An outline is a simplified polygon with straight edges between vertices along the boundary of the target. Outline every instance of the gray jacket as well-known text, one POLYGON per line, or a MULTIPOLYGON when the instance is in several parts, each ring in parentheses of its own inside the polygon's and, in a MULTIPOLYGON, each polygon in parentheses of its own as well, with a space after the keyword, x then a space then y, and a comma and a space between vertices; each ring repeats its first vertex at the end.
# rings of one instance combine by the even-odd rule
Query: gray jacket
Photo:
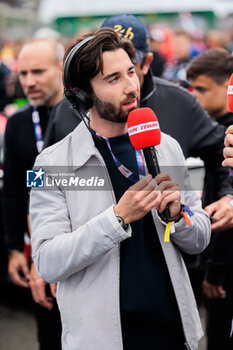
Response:
MULTIPOLYGON (((62 141, 46 149, 37 158, 35 166, 51 173, 51 168, 57 165, 70 166, 74 174, 79 178, 90 177, 90 167, 95 172, 97 168, 100 176, 104 178, 108 187, 91 190, 87 188, 71 190, 64 187, 64 183, 55 185, 53 190, 33 189, 30 197, 30 210, 32 229, 32 253, 36 268, 40 276, 48 282, 57 282, 57 300, 61 314, 62 324, 62 342, 64 350, 123 350, 121 331, 119 299, 119 243, 126 239, 130 239, 131 229, 124 231, 114 215, 113 207, 115 199, 106 167, 100 154, 96 148, 92 137, 84 124, 80 123, 78 127, 62 141)), ((190 189, 188 175, 184 166, 184 158, 178 143, 168 135, 162 134, 162 142, 156 149, 160 165, 175 165, 168 168, 173 179, 179 182, 181 189, 182 202, 188 205, 195 214, 191 219, 191 227, 183 219, 178 222, 169 243, 164 242, 165 225, 158 216, 156 210, 151 211, 168 268, 180 312, 186 340, 192 350, 197 349, 198 340, 203 336, 197 309, 187 272, 179 250, 180 249, 190 254, 200 253, 207 246, 210 236, 210 223, 207 214, 202 210, 200 201, 194 192, 190 189)))

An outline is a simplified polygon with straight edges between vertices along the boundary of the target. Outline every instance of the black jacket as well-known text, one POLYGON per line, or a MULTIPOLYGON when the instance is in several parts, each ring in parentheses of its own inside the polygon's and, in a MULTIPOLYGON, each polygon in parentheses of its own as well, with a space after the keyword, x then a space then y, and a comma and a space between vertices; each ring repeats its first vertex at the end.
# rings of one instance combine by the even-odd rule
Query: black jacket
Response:
MULTIPOLYGON (((9 118, 6 126, 5 135, 4 176, 3 199, 2 203, 3 209, 3 214, 4 230, 6 245, 8 250, 16 249, 23 250, 24 240, 24 235, 28 230, 27 223, 28 201, 29 194, 26 185, 26 171, 32 169, 35 159, 38 154, 36 146, 36 142, 33 123, 32 122, 32 108, 30 105, 26 105, 18 110, 16 113, 9 118)), ((43 135, 45 132, 51 110, 44 107, 39 107, 38 110, 40 117, 40 122, 43 135)))

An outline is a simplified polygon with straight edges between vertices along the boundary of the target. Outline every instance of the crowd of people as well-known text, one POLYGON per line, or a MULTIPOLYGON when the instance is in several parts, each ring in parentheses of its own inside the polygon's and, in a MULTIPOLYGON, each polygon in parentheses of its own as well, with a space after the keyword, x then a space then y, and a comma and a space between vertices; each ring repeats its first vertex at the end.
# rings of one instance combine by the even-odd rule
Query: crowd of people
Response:
POLYGON ((233 166, 233 111, 229 110, 227 95, 229 80, 233 71, 232 39, 219 30, 209 31, 204 40, 198 40, 182 29, 164 30, 152 25, 147 28, 143 22, 133 15, 120 15, 107 18, 96 31, 83 35, 66 48, 58 40, 46 38, 32 39, 22 44, 10 66, 1 61, 0 70, 1 114, 4 121, 4 183, 2 197, 2 219, 1 254, 8 267, 7 274, 15 285, 31 290, 37 324, 40 350, 54 349, 84 349, 165 350, 198 349, 198 342, 203 334, 196 303, 202 302, 206 309, 207 350, 232 349, 233 291, 233 187, 229 179, 229 166, 233 166), (128 135, 127 120, 129 113, 136 108, 151 108, 157 116, 162 133, 161 144, 155 147, 159 163, 169 168, 168 172, 163 171, 154 178, 149 174, 142 152, 134 150, 128 135), (53 190, 29 189, 26 185, 26 174, 35 164, 36 169, 42 169, 48 174, 53 167, 72 168, 78 178, 86 177, 92 166, 98 168, 108 185, 108 190, 67 190, 57 182, 53 190), (191 187, 185 160, 189 157, 199 157, 204 161, 205 174, 201 199, 191 187), (196 285, 189 270, 191 256, 199 257, 197 269, 201 284, 196 285), (170 228, 170 242, 164 242, 164 233, 170 228), (25 247, 30 237, 32 251, 27 253, 25 247), (28 100, 21 108, 14 102, 28 100), (169 209, 169 218, 163 215, 165 208, 169 209))

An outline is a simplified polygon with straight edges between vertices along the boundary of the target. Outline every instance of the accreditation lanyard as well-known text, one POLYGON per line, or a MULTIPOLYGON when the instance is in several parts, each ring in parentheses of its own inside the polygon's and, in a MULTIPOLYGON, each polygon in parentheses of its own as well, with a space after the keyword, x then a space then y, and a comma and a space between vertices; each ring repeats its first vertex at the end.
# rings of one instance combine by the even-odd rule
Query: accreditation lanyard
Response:
POLYGON ((145 176, 145 169, 143 157, 142 152, 141 150, 135 150, 136 159, 138 167, 139 175, 139 177, 135 176, 132 171, 131 171, 118 160, 113 153, 112 150, 109 139, 100 135, 97 133, 92 129, 92 133, 93 132, 98 136, 102 138, 106 143, 114 161, 118 169, 122 174, 124 176, 128 179, 133 183, 134 183, 138 182, 141 178, 145 176))
POLYGON ((34 128, 35 135, 36 141, 36 145, 38 153, 40 153, 42 151, 44 143, 43 140, 42 136, 42 132, 40 123, 40 119, 38 111, 36 107, 34 106, 33 105, 32 120, 34 128))

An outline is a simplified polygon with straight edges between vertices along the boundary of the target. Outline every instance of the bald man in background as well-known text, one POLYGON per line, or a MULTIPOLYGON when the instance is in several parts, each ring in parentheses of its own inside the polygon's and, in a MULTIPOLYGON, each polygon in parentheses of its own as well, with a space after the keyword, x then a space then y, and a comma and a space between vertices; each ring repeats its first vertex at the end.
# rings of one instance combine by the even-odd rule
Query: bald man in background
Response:
POLYGON ((49 39, 37 39, 26 43, 22 48, 18 56, 19 72, 19 79, 29 103, 10 117, 7 123, 5 137, 4 187, 3 192, 3 214, 6 246, 9 254, 8 272, 13 282, 20 287, 31 288, 33 298, 36 303, 35 307, 38 330, 38 338, 41 350, 61 349, 61 328, 60 317, 55 298, 56 292, 56 285, 49 285, 36 273, 33 263, 30 265, 24 251, 24 239, 30 230, 27 220, 29 191, 26 185, 26 171, 32 169, 36 157, 43 147, 43 141, 52 107, 61 100, 63 95, 62 72, 62 61, 64 53, 64 48, 60 43, 49 39))

